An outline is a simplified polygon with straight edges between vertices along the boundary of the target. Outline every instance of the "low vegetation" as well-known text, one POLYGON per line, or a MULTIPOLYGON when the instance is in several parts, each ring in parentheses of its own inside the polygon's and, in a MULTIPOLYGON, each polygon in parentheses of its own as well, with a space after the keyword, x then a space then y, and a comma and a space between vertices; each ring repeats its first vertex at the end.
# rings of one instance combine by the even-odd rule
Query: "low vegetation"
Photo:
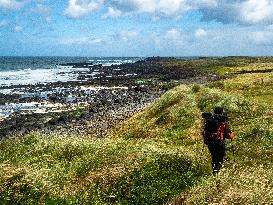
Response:
MULTIPOLYGON (((100 139, 84 136, 46 135, 36 132, 31 133, 24 137, 7 139, 0 142, 0 203, 5 204, 165 204, 208 204, 212 203, 221 204, 265 204, 273 201, 273 165, 272 161, 273 147, 273 112, 272 95, 273 89, 272 72, 257 72, 242 74, 235 73, 243 70, 254 71, 271 70, 272 58, 263 58, 254 60, 250 58, 223 58, 222 62, 218 59, 199 59, 200 66, 208 72, 215 72, 220 65, 226 69, 219 69, 223 75, 227 72, 234 77, 204 85, 180 85, 162 95, 154 104, 116 127, 112 132, 110 137, 100 139), (201 112, 210 111, 217 105, 223 106, 228 114, 230 125, 236 136, 233 142, 227 142, 227 154, 224 167, 216 177, 211 174, 209 153, 203 145, 201 134, 202 124, 201 112)), ((182 65, 192 62, 177 61, 177 67, 182 65)))

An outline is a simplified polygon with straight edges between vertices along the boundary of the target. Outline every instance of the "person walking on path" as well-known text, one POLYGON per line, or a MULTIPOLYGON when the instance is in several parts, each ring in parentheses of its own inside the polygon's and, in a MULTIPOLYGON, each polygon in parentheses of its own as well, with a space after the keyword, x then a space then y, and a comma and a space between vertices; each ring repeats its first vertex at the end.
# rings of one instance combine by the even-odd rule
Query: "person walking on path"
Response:
POLYGON ((234 136, 233 132, 231 132, 228 125, 227 120, 228 119, 224 110, 222 107, 215 107, 213 113, 202 113, 202 117, 205 118, 205 125, 203 133, 204 142, 208 147, 210 154, 211 154, 212 162, 211 161, 213 173, 214 174, 218 173, 222 166, 225 154, 225 139, 229 139, 233 140, 234 136))

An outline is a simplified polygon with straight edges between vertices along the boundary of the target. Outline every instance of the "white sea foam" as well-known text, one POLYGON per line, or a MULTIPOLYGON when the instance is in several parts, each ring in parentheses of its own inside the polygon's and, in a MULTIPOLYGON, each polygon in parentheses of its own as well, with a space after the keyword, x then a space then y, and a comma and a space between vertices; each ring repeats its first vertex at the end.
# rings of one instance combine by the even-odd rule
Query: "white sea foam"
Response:
MULTIPOLYGON (((39 113, 58 112, 63 111, 64 107, 66 106, 65 104, 57 103, 51 103, 46 100, 45 100, 41 102, 35 102, 35 101, 23 103, 7 103, 3 105, 0 105, 0 121, 1 121, 16 112, 20 112, 22 114, 39 113)), ((42 91, 36 90, 36 92, 32 93, 27 93, 22 90, 18 89, 0 89, 0 93, 9 94, 14 93, 12 94, 17 94, 30 96, 34 96, 39 95, 42 99, 44 95, 45 97, 49 93, 61 93, 67 89, 68 88, 56 88, 52 90, 54 91, 42 91)), ((76 90, 80 90, 86 92, 84 93, 89 94, 93 92, 97 92, 100 90, 127 90, 128 88, 129 87, 121 86, 108 87, 102 86, 80 86, 76 88, 76 90)), ((66 97, 66 102, 74 104, 76 106, 77 103, 73 103, 73 102, 75 98, 76 97, 71 94, 66 97)), ((86 102, 79 102, 82 103, 88 103, 86 102)))
POLYGON ((92 91, 107 90, 116 90, 114 89, 126 90, 129 88, 125 86, 115 86, 111 87, 99 86, 80 86, 80 89, 84 91, 92 91))
MULTIPOLYGON (((7 94, 17 94, 23 97, 29 97, 38 96, 46 102, 17 103, 7 103, 4 105, 0 105, 0 121, 16 112, 25 113, 35 113, 56 112, 60 110, 61 105, 47 103, 48 94, 55 93, 61 93, 63 88, 57 88, 50 91, 36 90, 27 92, 24 88, 16 88, 12 89, 6 88, 1 88, 3 86, 20 85, 24 85, 42 83, 48 83, 62 81, 60 82, 76 81, 79 73, 74 71, 89 71, 89 68, 74 68, 71 66, 60 66, 66 63, 77 62, 84 62, 88 59, 80 59, 72 60, 75 58, 48 58, 24 57, 20 58, 12 57, 8 58, 2 57, 0 62, 0 93, 7 94)), ((88 60, 94 64, 101 64, 104 66, 117 65, 127 63, 132 63, 139 59, 135 58, 129 59, 123 58, 115 59, 111 58, 101 59, 96 58, 88 60)), ((129 89, 126 87, 88 87, 82 86, 78 88, 87 93, 95 92, 104 89, 129 89)), ((92 76, 95 80, 97 74, 103 74, 103 71, 99 70, 94 70, 94 72, 86 75, 92 76)), ((70 95, 66 98, 67 102, 73 102, 74 96, 70 95)), ((124 74, 128 76, 135 74, 124 74)), ((119 67, 114 70, 119 71, 119 67)))
POLYGON ((5 105, 1 105, 0 108, 0 121, 8 117, 12 114, 16 112, 20 112, 21 114, 38 113, 47 113, 48 111, 53 112, 61 112, 64 105, 59 103, 54 103, 54 104, 44 101, 46 102, 39 102, 41 103, 36 102, 22 103, 6 103, 5 105))
POLYGON ((0 89, 0 93, 5 94, 9 94, 13 93, 13 89, 0 89))
POLYGON ((133 59, 126 59, 128 60, 120 59, 111 59, 113 60, 105 59, 92 59, 88 61, 91 62, 96 65, 97 64, 102 64, 104 66, 119 65, 127 63, 133 63, 137 60, 133 59))
MULTIPOLYGON (((61 66, 57 64, 57 62, 52 63, 46 67, 43 63, 48 63, 41 60, 38 65, 33 66, 30 62, 37 60, 35 57, 30 59, 26 58, 28 64, 24 64, 25 62, 21 60, 17 62, 16 59, 10 59, 9 64, 9 70, 4 70, 6 66, 3 59, 3 65, 0 66, 0 86, 23 85, 30 84, 43 83, 47 83, 61 81, 61 82, 72 81, 76 80, 78 76, 77 72, 73 71, 88 71, 90 68, 72 68, 72 66, 61 66), (15 68, 20 67, 20 69, 13 69, 13 65, 15 68)), ((87 60, 95 65, 97 64, 101 64, 104 66, 118 65, 126 63, 132 63, 140 59, 135 58, 129 59, 124 59, 118 58, 120 59, 109 58, 101 59, 96 58, 87 60)), ((95 71, 95 72, 90 75, 95 76, 99 73, 95 71)), ((73 59, 70 60, 73 62, 73 59)))
MULTIPOLYGON (((61 82, 72 81, 77 79, 77 73, 73 72, 75 69, 71 67, 61 67, 60 65, 60 67, 52 69, 33 69, 35 70, 28 69, 16 71, 8 71, 0 72, 0 86, 21 85, 31 84, 42 83, 56 82, 61 81, 61 82)), ((87 68, 80 68, 82 69, 77 69, 77 71, 84 71, 89 69, 87 68)))

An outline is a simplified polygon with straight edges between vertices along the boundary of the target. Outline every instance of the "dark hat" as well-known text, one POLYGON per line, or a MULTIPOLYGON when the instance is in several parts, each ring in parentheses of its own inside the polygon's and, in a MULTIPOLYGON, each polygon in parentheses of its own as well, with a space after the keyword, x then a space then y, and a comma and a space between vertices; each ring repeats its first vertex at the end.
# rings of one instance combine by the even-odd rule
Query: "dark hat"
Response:
POLYGON ((214 113, 217 114, 223 114, 224 110, 222 107, 218 106, 217 105, 214 109, 214 113))

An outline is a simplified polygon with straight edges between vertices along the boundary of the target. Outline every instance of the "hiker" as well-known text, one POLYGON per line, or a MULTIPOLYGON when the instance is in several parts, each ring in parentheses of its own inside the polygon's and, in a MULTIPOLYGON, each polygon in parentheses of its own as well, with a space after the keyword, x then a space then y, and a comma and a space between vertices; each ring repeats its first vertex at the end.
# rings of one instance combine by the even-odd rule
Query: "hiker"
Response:
POLYGON ((202 113, 202 117, 205 118, 205 126, 203 134, 204 139, 204 143, 207 145, 210 152, 212 159, 212 163, 211 161, 212 166, 213 174, 217 174, 222 166, 225 154, 225 139, 231 139, 231 141, 234 137, 233 133, 230 130, 227 121, 227 116, 222 107, 215 107, 214 109, 214 113, 202 113))

